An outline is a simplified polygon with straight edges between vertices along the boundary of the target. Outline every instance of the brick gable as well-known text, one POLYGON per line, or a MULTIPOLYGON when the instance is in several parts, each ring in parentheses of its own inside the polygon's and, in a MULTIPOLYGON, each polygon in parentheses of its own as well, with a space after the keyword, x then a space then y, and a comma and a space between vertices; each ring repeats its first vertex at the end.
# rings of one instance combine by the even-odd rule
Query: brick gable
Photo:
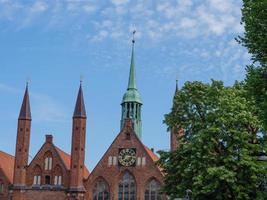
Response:
POLYGON ((122 130, 117 136, 113 142, 89 176, 88 180, 86 180, 85 185, 87 191, 86 195, 86 199, 91 200, 93 199, 92 195, 95 184, 97 179, 102 178, 106 182, 109 187, 110 195, 111 198, 118 199, 118 185, 122 177, 126 171, 133 175, 136 182, 137 190, 137 199, 143 200, 144 194, 148 181, 154 178, 163 184, 163 176, 159 168, 155 165, 155 161, 159 158, 155 154, 142 143, 132 129, 131 122, 127 122, 125 126, 122 130), (141 160, 141 163, 136 163, 136 165, 131 167, 126 167, 118 165, 118 154, 120 148, 132 148, 136 149, 137 162, 141 160))

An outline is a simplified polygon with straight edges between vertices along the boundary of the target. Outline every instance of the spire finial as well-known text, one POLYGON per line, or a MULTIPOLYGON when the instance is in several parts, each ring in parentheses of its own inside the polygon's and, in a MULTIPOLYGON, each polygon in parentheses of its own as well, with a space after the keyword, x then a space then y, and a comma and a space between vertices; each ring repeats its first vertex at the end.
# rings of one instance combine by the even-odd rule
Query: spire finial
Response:
POLYGON ((83 81, 84 78, 82 74, 80 76, 80 85, 82 85, 83 81))
POLYGON ((26 87, 28 87, 30 80, 30 78, 28 76, 26 79, 26 87))
POLYGON ((134 45, 135 41, 135 36, 136 30, 133 30, 132 35, 133 33, 133 37, 132 42, 134 45))

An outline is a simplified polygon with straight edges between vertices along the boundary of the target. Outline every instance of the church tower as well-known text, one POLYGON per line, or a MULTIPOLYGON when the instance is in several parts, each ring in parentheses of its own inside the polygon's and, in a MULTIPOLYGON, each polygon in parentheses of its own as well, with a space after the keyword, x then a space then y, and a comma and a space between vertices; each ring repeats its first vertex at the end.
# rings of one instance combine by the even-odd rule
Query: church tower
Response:
MULTIPOLYGON (((171 151, 172 151, 176 150, 178 147, 178 136, 177 132, 176 132, 173 130, 171 130, 170 139, 170 145, 171 149, 170 147, 171 151)), ((179 92, 178 85, 178 80, 176 80, 176 86, 174 95, 173 100, 173 107, 174 105, 175 97, 177 96, 179 92)))
POLYGON ((31 114, 29 96, 28 88, 28 84, 27 84, 19 116, 18 121, 17 132, 16 147, 15 158, 14 173, 13 182, 14 198, 12 199, 17 200, 22 199, 23 192, 25 188, 26 184, 26 168, 28 164, 29 150, 30 140, 31 120, 31 114))
MULTIPOLYGON (((184 134, 184 130, 179 127, 176 127, 179 129, 177 130, 172 129, 171 131, 170 138, 170 149, 171 151, 175 151, 178 147, 179 149, 179 138, 183 136, 184 134)), ((174 95, 173 100, 173 105, 174 107, 175 97, 178 96, 179 92, 178 84, 178 80, 176 80, 176 86, 174 95)), ((176 125, 178 126, 180 125, 176 125)))
POLYGON ((85 191, 83 184, 84 170, 85 148, 86 126, 86 113, 83 95, 82 84, 80 84, 80 86, 76 102, 76 104, 73 116, 72 138, 71 159, 71 164, 70 185, 70 191, 72 196, 75 196, 75 199, 80 199, 85 191))
POLYGON ((135 41, 134 37, 135 31, 133 32, 132 49, 130 71, 128 85, 127 91, 125 93, 121 104, 122 108, 121 123, 121 129, 124 127, 125 119, 131 119, 134 125, 134 130, 138 137, 141 139, 142 133, 142 129, 141 112, 142 102, 141 97, 138 91, 136 86, 135 67, 134 49, 135 41))

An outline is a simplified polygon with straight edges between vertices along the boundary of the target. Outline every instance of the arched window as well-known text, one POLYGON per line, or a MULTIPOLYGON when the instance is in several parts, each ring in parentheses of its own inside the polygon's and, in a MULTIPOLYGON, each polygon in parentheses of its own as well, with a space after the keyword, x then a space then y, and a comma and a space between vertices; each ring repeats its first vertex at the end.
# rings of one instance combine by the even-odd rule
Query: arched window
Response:
POLYGON ((51 152, 46 152, 44 158, 45 158, 44 161, 44 169, 47 170, 52 170, 52 156, 51 152))
POLYGON ((136 200, 136 184, 133 176, 128 172, 126 172, 123 177, 119 184, 119 200, 136 200))
POLYGON ((42 171, 40 166, 38 165, 37 164, 34 168, 33 173, 33 185, 40 185, 41 183, 41 177, 42 171))
POLYGON ((108 200, 110 199, 109 194, 109 190, 108 186, 104 180, 103 179, 99 179, 101 180, 98 180, 94 186, 93 191, 93 200, 108 200))
POLYGON ((58 164, 55 168, 54 173, 54 185, 61 186, 62 184, 62 170, 60 166, 58 164))
POLYGON ((4 185, 3 181, 0 180, 0 194, 3 194, 4 192, 4 185))
POLYGON ((159 192, 160 184, 159 182, 154 179, 152 179, 148 184, 148 185, 145 192, 145 200, 161 200, 162 198, 159 192))

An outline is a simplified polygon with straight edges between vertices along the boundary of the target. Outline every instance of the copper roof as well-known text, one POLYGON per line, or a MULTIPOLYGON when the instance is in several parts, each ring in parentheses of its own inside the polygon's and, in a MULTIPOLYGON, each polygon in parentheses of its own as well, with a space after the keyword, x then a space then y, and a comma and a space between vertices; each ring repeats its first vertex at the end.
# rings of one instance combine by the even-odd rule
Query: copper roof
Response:
MULTIPOLYGON (((58 153, 65 165, 68 170, 70 170, 71 162, 71 156, 67 153, 57 147, 55 147, 58 153)), ((88 178, 88 177, 90 173, 86 166, 84 168, 84 178, 88 178)))
POLYGON ((3 172, 7 179, 10 183, 13 183, 13 173, 14 167, 15 157, 2 151, 0 151, 0 168, 3 172))

